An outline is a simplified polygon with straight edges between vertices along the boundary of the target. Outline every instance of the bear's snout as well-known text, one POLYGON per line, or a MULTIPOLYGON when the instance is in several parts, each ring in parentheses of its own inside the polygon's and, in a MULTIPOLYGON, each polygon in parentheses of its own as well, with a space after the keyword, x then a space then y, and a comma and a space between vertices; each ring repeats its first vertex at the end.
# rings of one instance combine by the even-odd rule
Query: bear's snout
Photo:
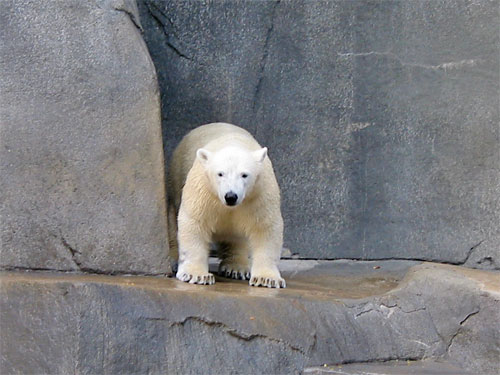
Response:
POLYGON ((228 206, 235 206, 238 199, 238 195, 231 191, 227 193, 226 193, 224 197, 225 201, 228 206))

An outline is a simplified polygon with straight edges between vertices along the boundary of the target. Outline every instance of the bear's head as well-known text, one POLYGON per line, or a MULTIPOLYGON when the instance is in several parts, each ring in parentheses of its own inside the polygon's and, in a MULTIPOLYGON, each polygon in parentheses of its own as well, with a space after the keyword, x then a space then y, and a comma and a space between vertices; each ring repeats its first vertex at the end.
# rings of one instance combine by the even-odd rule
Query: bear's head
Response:
POLYGON ((202 148, 197 150, 197 158, 201 163, 210 182, 210 186, 223 204, 230 207, 240 205, 252 190, 259 174, 262 170, 262 166, 267 154, 267 148, 263 148, 255 151, 250 151, 239 147, 229 146, 217 151, 212 152, 202 148))

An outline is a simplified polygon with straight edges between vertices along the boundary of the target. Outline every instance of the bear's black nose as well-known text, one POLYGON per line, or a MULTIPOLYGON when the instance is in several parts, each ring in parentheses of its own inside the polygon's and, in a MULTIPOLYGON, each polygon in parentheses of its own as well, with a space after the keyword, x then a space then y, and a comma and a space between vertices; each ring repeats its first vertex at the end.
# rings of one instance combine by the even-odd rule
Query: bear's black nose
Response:
POLYGON ((238 197, 234 192, 227 192, 224 197, 225 201, 228 206, 233 206, 236 204, 238 197))

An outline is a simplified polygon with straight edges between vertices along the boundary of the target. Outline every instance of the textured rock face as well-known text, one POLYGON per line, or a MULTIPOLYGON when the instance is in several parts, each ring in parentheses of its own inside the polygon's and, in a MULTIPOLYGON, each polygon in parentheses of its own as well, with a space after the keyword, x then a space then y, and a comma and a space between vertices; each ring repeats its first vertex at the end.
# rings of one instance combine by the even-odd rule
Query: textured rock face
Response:
POLYGON ((249 129, 261 143, 269 147, 283 194, 283 213, 285 221, 285 246, 305 257, 339 258, 399 258, 435 260, 486 268, 500 268, 499 131, 499 66, 498 1, 492 1, 258 1, 220 1, 212 2, 157 0, 140 0, 139 4, 146 40, 159 74, 163 109, 164 140, 167 150, 171 150, 188 130, 200 124, 218 121, 231 122, 249 129))
POLYGON ((34 1, 6 0, 0 2, 0 192, 1 267, 107 272, 168 273, 164 188, 164 171, 160 124, 160 106, 155 70, 141 35, 136 5, 131 1, 34 1))
POLYGON ((499 322, 500 288, 497 273, 424 264, 409 268, 415 262, 377 262, 374 269, 374 262, 314 262, 306 263, 289 261, 292 265, 280 264, 289 288, 280 290, 249 287, 246 282, 220 279, 211 287, 202 287, 164 278, 28 273, 5 273, 1 279, 0 298, 0 324, 2 328, 0 366, 0 373, 31 373, 132 374, 143 373, 194 374, 204 373, 231 374, 300 374, 305 367, 332 364, 430 358, 444 359, 475 374, 495 374, 500 366, 499 322))

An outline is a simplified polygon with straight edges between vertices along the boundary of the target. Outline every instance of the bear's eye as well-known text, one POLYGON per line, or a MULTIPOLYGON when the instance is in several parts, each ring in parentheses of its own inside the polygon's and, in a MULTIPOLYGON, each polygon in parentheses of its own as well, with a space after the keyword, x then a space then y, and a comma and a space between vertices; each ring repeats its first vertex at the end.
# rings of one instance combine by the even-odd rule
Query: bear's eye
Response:
POLYGON ((220 177, 223 177, 224 173, 223 172, 219 172, 217 175, 220 177))
POLYGON ((245 179, 248 177, 248 174, 244 173, 243 172, 241 176, 244 180, 245 179))

